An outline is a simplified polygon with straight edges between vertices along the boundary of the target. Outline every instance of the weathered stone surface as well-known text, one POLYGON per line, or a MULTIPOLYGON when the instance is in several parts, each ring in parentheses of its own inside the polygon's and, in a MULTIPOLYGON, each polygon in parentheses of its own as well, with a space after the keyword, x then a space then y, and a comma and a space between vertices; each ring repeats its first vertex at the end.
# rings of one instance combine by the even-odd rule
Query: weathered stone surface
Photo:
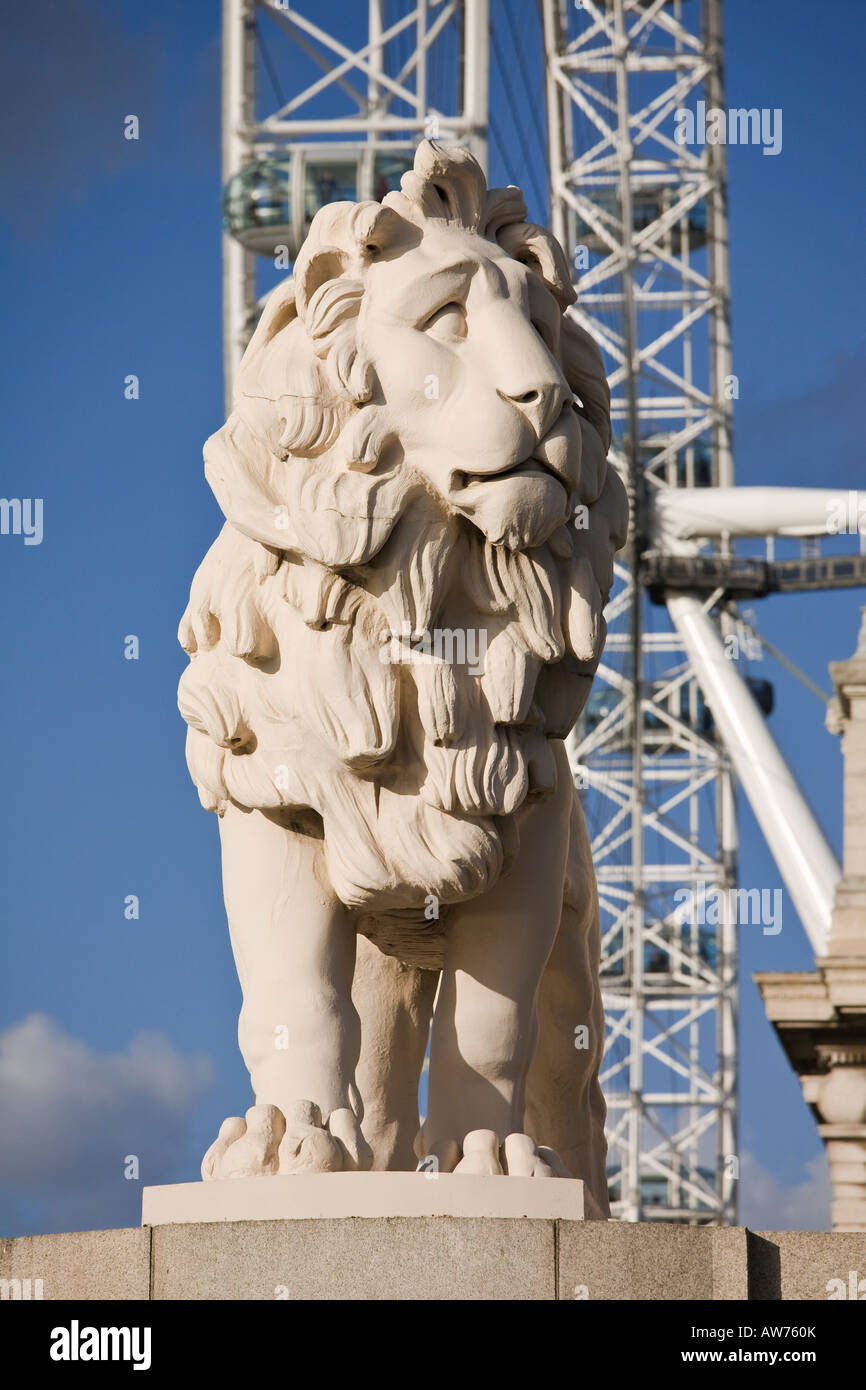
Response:
POLYGON ((749 1295, 751 1299, 764 1301, 800 1299, 822 1301, 834 1297, 850 1299, 852 1288, 863 1282, 857 1298, 866 1298, 866 1233, 832 1232, 749 1232, 749 1295))
POLYGON ((142 1206, 142 1223, 153 1226, 182 1223, 398 1217, 525 1218, 580 1221, 601 1216, 584 1184, 576 1179, 501 1178, 447 1173, 337 1173, 245 1178, 144 1188, 142 1206))
POLYGON ((712 1247, 712 1296, 714 1301, 744 1300, 749 1298, 747 1252, 747 1230, 741 1227, 709 1228, 707 1233, 712 1247))
POLYGON ((687 1228, 665 1225, 614 1223, 580 1223, 558 1222, 559 1299, 680 1301, 687 1300, 741 1299, 747 1297, 746 1236, 744 1229, 687 1228))
MULTIPOLYGON (((146 1300, 149 1296, 150 1232, 147 1227, 41 1235, 0 1240, 0 1280, 31 1280, 31 1298, 38 1295, 33 1281, 42 1280, 41 1295, 44 1300, 146 1300)), ((3 1297, 18 1297, 18 1288, 3 1286, 3 1297)))
POLYGON ((553 1221, 440 1218, 355 1219, 164 1226, 153 1229, 153 1295, 154 1299, 329 1300, 551 1300, 555 1297, 553 1221))
POLYGON ((356 1218, 174 1224, 150 1228, 27 1237, 0 1241, 0 1288, 3 1298, 27 1297, 24 1281, 30 1280, 30 1295, 48 1300, 171 1300, 448 1300, 681 1301, 866 1299, 866 1235, 858 1233, 752 1232, 741 1229, 522 1218, 370 1217, 356 1218))

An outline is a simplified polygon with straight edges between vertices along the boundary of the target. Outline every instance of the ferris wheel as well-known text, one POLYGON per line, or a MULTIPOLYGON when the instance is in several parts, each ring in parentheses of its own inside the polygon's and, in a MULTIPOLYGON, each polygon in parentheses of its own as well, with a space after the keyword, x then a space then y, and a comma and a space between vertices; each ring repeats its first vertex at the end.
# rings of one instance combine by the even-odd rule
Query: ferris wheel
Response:
MULTIPOLYGON (((733 477, 733 416, 736 386, 731 350, 725 145, 682 143, 677 139, 677 113, 697 105, 723 110, 721 0, 392 0, 348 7, 342 32, 330 33, 317 20, 317 6, 278 0, 223 0, 224 356, 227 393, 269 287, 290 265, 318 208, 333 200, 379 198, 397 187, 422 136, 467 145, 487 169, 489 147, 511 180, 548 190, 551 227, 574 261, 578 301, 571 311, 605 353, 612 395, 613 461, 628 487, 633 523, 608 608, 608 642, 591 697, 568 745, 590 828, 602 910, 604 995, 608 1035, 602 1082, 607 1102, 612 1212, 623 1219, 727 1223, 736 1220, 737 1083, 737 786, 746 794, 816 955, 825 953, 839 864, 770 731, 773 687, 738 658, 771 649, 737 605, 765 595, 866 585, 866 555, 815 552, 837 495, 822 490, 738 486, 733 477), (776 537, 804 541, 801 556, 776 560, 776 537)), ((866 494, 850 493, 848 506, 865 515, 866 494)))

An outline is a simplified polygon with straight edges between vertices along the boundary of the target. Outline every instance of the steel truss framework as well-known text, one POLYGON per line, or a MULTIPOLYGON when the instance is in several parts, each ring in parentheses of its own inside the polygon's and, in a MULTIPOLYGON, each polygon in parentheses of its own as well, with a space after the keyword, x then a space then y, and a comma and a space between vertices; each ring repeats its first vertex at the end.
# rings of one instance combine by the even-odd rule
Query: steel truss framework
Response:
POLYGON ((667 485, 731 484, 732 478, 727 236, 724 151, 717 146, 684 146, 675 141, 676 111, 697 101, 722 106, 720 1, 708 0, 543 0, 552 222, 560 241, 574 252, 580 299, 573 312, 605 351, 612 395, 613 461, 628 484, 633 520, 632 537, 608 611, 609 637, 597 684, 606 687, 571 738, 571 756, 584 792, 602 908, 604 1000, 609 1031, 602 1079, 608 1106, 613 1211, 619 1218, 730 1222, 736 1218, 736 1077, 737 948, 730 894, 736 874, 736 816, 730 762, 704 711, 699 685, 677 633, 644 594, 639 557, 649 544, 647 490, 667 485))
MULTIPOLYGON (((254 158, 275 154, 287 145, 320 140, 364 148, 372 158, 374 148, 392 149, 402 142, 412 149, 424 133, 467 145, 486 169, 488 105, 488 0, 421 0, 408 4, 397 20, 386 25, 386 0, 369 0, 365 41, 355 50, 286 0, 223 0, 223 184, 254 158), (272 36, 285 38, 323 73, 275 109, 262 113, 256 81, 258 24, 272 36), (446 110, 432 80, 436 53, 450 26, 457 29, 459 85, 456 108, 446 110), (317 114, 322 96, 345 107, 344 114, 323 116, 317 114)), ((227 234, 223 236, 224 370, 227 397, 259 308, 256 290, 255 256, 227 234)))

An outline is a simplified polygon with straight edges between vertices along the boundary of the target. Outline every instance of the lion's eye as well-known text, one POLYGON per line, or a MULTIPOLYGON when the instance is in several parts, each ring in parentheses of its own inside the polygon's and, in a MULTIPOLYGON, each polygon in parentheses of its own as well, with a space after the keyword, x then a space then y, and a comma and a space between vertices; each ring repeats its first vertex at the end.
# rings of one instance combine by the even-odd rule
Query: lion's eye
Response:
POLYGON ((422 331, 431 333, 436 337, 452 340, 465 338, 467 330, 465 307, 453 301, 441 307, 434 313, 421 325, 422 331))

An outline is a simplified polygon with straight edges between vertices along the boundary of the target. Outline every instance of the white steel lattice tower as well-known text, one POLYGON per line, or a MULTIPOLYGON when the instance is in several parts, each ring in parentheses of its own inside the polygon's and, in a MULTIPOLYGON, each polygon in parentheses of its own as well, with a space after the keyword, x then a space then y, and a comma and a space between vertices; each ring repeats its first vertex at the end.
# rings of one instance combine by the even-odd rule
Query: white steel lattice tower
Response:
POLYGON ((732 484, 727 228, 724 148, 676 142, 677 109, 722 106, 721 0, 543 0, 552 223, 559 240, 574 254, 579 300, 573 312, 604 349, 612 392, 613 460, 628 485, 634 525, 607 614, 610 634, 595 690, 570 743, 573 765, 584 796, 602 902, 603 980, 608 1037, 602 1080, 608 1106, 609 1164, 614 1215, 630 1220, 735 1221, 737 1164, 737 935, 719 890, 733 885, 736 869, 736 816, 729 758, 707 710, 682 642, 663 607, 653 607, 646 594, 642 556, 649 546, 648 499, 658 487, 732 484))
POLYGON ((375 197, 397 183, 422 135, 467 145, 486 170, 488 106, 488 0, 374 0, 345 7, 340 19, 341 36, 326 31, 327 9, 310 2, 298 7, 287 0, 223 0, 223 181, 227 191, 225 209, 236 235, 224 235, 224 372, 227 396, 260 307, 256 281, 256 252, 269 256, 281 238, 266 239, 265 230, 281 231, 292 259, 316 206, 337 196, 350 199, 375 197), (264 111, 265 84, 256 77, 263 67, 275 90, 275 108, 264 111), (346 39, 348 27, 360 31, 355 48, 346 39), (293 86, 288 96, 279 92, 279 77, 293 86), (330 179, 330 193, 322 193, 322 180, 330 179))

